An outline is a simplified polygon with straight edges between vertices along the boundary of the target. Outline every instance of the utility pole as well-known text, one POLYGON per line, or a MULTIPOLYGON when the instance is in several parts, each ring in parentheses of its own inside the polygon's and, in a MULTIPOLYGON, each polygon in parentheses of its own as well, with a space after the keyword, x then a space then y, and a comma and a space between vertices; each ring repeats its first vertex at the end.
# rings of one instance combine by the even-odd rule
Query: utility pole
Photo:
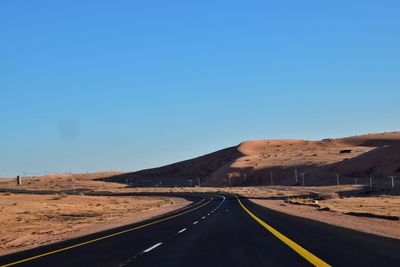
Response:
POLYGON ((305 177, 304 179, 305 173, 301 173, 302 178, 302 182, 303 188, 305 185, 305 177))
POLYGON ((272 187, 273 185, 273 173, 271 170, 270 174, 271 182, 272 187))
POLYGON ((336 176, 337 182, 337 186, 341 185, 340 184, 339 178, 339 174, 337 172, 336 176))
POLYGON ((297 185, 298 181, 298 176, 297 169, 295 169, 295 182, 297 185))
POLYGON ((372 177, 369 177, 370 184, 370 188, 371 190, 373 186, 372 177))

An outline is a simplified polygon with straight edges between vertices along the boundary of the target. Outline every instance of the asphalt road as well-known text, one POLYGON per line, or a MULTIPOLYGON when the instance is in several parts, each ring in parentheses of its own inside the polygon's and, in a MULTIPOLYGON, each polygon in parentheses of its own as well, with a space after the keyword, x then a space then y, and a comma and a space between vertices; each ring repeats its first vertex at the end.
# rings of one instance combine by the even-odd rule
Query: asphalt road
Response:
POLYGON ((257 205, 248 200, 224 195, 188 195, 187 198, 194 202, 190 207, 146 221, 123 227, 18 253, 0 257, 0 266, 154 266, 158 267, 167 266, 310 266, 400 266, 400 240, 391 239, 367 234, 276 212, 257 205))

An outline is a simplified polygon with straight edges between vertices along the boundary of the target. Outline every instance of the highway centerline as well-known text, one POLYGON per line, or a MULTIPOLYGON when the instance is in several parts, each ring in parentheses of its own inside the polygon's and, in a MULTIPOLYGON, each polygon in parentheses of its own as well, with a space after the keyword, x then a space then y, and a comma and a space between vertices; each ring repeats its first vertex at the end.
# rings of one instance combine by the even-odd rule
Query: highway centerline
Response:
MULTIPOLYGON (((150 251, 162 244, 157 243, 159 244, 157 244, 134 256, 125 261, 124 263, 120 264, 120 266, 124 266, 131 262, 132 262, 133 259, 137 259, 138 257, 142 255, 146 252, 150 251)), ((177 235, 181 234, 186 231, 190 227, 186 227, 177 232, 177 234, 174 234, 170 236, 161 242, 163 245, 168 244, 172 238, 176 237, 177 235)), ((199 223, 199 221, 196 221, 192 223, 195 225, 199 223)), ((207 217, 205 216, 202 218, 204 219, 207 217)))

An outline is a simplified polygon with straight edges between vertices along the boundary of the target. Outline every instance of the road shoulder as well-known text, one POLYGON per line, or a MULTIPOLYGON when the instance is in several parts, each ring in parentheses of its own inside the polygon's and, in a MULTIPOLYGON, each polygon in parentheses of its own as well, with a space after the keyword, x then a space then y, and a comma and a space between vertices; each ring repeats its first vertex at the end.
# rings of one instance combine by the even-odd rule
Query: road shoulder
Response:
POLYGON ((333 225, 355 230, 371 234, 387 237, 400 239, 400 221, 396 221, 374 218, 368 218, 358 217, 330 211, 321 211, 309 206, 289 204, 282 200, 257 199, 253 198, 249 198, 250 201, 261 206, 290 215, 314 220, 333 225))

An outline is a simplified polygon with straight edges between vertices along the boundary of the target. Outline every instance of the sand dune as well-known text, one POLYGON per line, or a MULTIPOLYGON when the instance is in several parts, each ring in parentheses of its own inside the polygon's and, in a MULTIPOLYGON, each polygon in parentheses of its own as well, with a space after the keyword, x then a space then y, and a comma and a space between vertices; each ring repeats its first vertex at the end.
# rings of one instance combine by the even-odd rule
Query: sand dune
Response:
POLYGON ((362 135, 336 139, 326 139, 319 141, 295 140, 272 140, 250 141, 244 142, 237 146, 218 151, 204 156, 162 167, 116 176, 109 179, 116 181, 127 181, 136 186, 178 186, 189 185, 191 179, 192 185, 196 185, 199 178, 202 185, 218 186, 237 185, 270 185, 271 183, 283 185, 296 185, 295 174, 296 169, 298 174, 297 184, 301 184, 300 174, 305 173, 305 185, 328 185, 336 183, 336 175, 339 174, 342 183, 353 183, 356 176, 362 181, 371 175, 377 179, 400 174, 400 132, 385 133, 362 135))

